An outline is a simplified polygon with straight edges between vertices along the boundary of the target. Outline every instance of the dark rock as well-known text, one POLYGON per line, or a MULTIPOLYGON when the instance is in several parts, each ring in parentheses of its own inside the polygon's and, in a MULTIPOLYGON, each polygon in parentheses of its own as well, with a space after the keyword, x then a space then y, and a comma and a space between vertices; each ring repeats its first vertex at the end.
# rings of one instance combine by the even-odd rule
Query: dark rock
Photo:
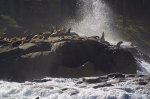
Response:
POLYGON ((125 75, 125 77, 136 77, 136 75, 134 74, 127 74, 129 75, 125 75))
POLYGON ((80 92, 75 89, 71 88, 64 88, 62 89, 61 90, 61 91, 65 92, 71 95, 75 95, 79 93, 80 92))
POLYGON ((109 76, 107 77, 116 78, 125 78, 125 75, 120 73, 112 73, 107 75, 109 76))
POLYGON ((75 95, 79 93, 79 91, 74 91, 69 94, 71 95, 75 95))
POLYGON ((35 79, 30 82, 40 82, 40 83, 44 82, 51 81, 51 79, 35 79))
POLYGON ((9 45, 12 47, 17 47, 22 44, 22 40, 18 40, 13 42, 9 45))
POLYGON ((138 84, 141 85, 147 85, 149 83, 145 81, 139 81, 138 84))
POLYGON ((137 75, 137 77, 144 77, 146 75, 137 75))
POLYGON ((69 89, 67 88, 64 88, 60 90, 65 91, 69 89))
POLYGON ((135 91, 131 88, 120 88, 123 90, 129 93, 134 93, 135 91))
POLYGON ((100 70, 104 72, 104 73, 108 73, 119 72, 129 74, 127 73, 134 74, 135 74, 137 69, 137 66, 136 61, 130 52, 120 49, 105 49, 105 51, 101 53, 97 54, 97 55, 93 60, 92 62, 96 65, 95 66, 96 70, 100 70))
POLYGON ((93 78, 89 77, 91 78, 86 77, 82 79, 84 80, 83 81, 91 84, 92 83, 97 83, 101 82, 100 78, 98 77, 91 77, 93 78))
POLYGON ((88 62, 84 63, 81 67, 77 68, 80 70, 77 70, 82 72, 84 77, 87 76, 91 76, 95 74, 94 65, 94 64, 90 62, 88 62))
POLYGON ((103 87, 107 87, 114 86, 110 83, 101 83, 95 86, 92 87, 96 89, 97 88, 103 87))
POLYGON ((16 66, 20 66, 22 63, 22 67, 25 67, 26 69, 26 71, 23 70, 23 71, 25 74, 26 79, 30 79, 28 80, 32 79, 43 78, 43 77, 55 75, 56 72, 59 66, 61 66, 61 56, 60 56, 53 52, 48 51, 44 51, 42 52, 36 52, 24 55, 21 56, 18 60, 16 66))
POLYGON ((77 84, 82 84, 83 82, 84 81, 81 81, 77 82, 77 84))
POLYGON ((53 52, 48 51, 45 51, 41 52, 36 52, 24 55, 14 57, 4 58, 0 60, 1 64, 0 75, 1 78, 5 78, 5 77, 15 81, 21 80, 23 81, 25 80, 40 79, 44 77, 50 76, 54 75, 61 63, 61 56, 58 55, 53 52))
POLYGON ((17 56, 21 55, 23 52, 23 50, 22 50, 17 47, 13 48, 9 48, 6 50, 0 51, 0 60, 1 60, 8 57, 17 56))
POLYGON ((34 99, 41 99, 38 97, 36 98, 34 99))
MULTIPOLYGON (((99 75, 116 72, 126 73, 130 73, 132 74, 136 73, 137 68, 136 70, 137 65, 135 60, 132 54, 128 51, 121 49, 113 49, 109 46, 106 44, 101 43, 96 40, 89 39, 85 37, 85 38, 81 39, 81 37, 73 37, 69 38, 69 36, 65 36, 67 37, 53 37, 49 38, 52 40, 43 41, 45 40, 34 43, 26 43, 18 47, 10 48, 7 49, 9 50, 2 50, 6 48, 0 48, 0 78, 7 77, 14 80, 19 80, 17 79, 26 80, 39 79, 47 76, 62 77, 83 77, 88 76, 99 75), (67 40, 65 39, 64 41, 64 38, 68 38, 67 40)), ((102 78, 97 78, 99 79, 87 80, 88 83, 96 83, 100 82, 102 78)), ((111 76, 116 78, 120 77, 122 78, 126 77, 122 74, 116 74, 111 76)))
POLYGON ((101 44, 96 41, 92 40, 72 40, 68 41, 64 41, 55 43, 52 47, 52 51, 59 53, 62 55, 62 60, 63 58, 62 62, 63 66, 74 68, 78 67, 85 63, 91 59, 101 51, 102 51, 108 46, 105 46, 101 44))

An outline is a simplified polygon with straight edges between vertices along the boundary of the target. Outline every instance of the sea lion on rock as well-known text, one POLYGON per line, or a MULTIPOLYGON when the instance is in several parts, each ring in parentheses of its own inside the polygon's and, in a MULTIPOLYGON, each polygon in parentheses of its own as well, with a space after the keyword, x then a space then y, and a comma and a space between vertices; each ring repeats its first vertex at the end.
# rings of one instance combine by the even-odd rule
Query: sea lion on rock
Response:
POLYGON ((48 37, 52 34, 49 32, 46 32, 42 33, 43 40, 44 39, 48 39, 48 37))
POLYGON ((99 40, 97 37, 97 39, 99 42, 104 44, 110 46, 110 43, 109 42, 105 40, 105 35, 103 31, 101 38, 99 40))
POLYGON ((10 41, 11 40, 7 37, 6 37, 2 40, 6 41, 10 41))
POLYGON ((6 45, 10 43, 9 41, 1 40, 0 41, 0 45, 6 45))
POLYGON ((105 35, 103 31, 101 38, 100 39, 101 42, 105 42, 105 35))
POLYGON ((19 45, 22 45, 26 43, 29 43, 29 40, 22 40, 22 43, 19 45))
POLYGON ((65 34, 67 35, 71 33, 71 28, 69 28, 67 32, 65 34))
POLYGON ((9 40, 13 42, 18 40, 20 38, 14 37, 9 40))
POLYGON ((27 40, 27 38, 26 37, 22 37, 21 40, 27 40))
POLYGON ((39 38, 39 34, 35 35, 31 38, 34 39, 35 39, 39 38))
POLYGON ((12 48, 13 47, 17 47, 22 44, 22 40, 19 40, 15 41, 10 44, 12 48))
POLYGON ((36 43, 42 41, 39 39, 32 39, 28 42, 32 43, 36 43))
POLYGON ((62 29, 57 30, 57 36, 61 36, 65 35, 66 29, 64 28, 60 28, 62 29))
POLYGON ((121 45, 123 42, 124 41, 121 41, 116 44, 116 48, 119 49, 121 45))

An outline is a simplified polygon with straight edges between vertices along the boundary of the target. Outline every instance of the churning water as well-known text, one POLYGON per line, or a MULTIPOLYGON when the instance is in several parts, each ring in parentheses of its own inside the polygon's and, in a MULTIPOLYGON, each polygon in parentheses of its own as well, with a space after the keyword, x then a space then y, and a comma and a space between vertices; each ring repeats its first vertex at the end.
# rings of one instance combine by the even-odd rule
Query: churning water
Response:
POLYGON ((111 87, 103 87, 95 89, 95 88, 92 87, 98 84, 85 84, 87 83, 80 84, 76 84, 82 79, 74 79, 56 78, 45 78, 48 79, 52 79, 49 81, 40 83, 34 82, 29 82, 21 83, 0 81, 0 99, 150 99, 150 88, 145 87, 143 86, 139 86, 134 84, 129 81, 125 82, 121 82, 111 87))
POLYGON ((102 35, 102 31, 103 33, 104 31, 106 36, 105 36, 107 40, 111 41, 115 41, 120 39, 119 34, 117 34, 117 31, 111 27, 113 22, 113 14, 111 9, 101 0, 79 0, 79 5, 80 3, 78 10, 78 15, 80 19, 80 21, 76 22, 71 22, 73 23, 72 26, 73 30, 77 32, 78 33, 83 33, 79 35, 82 35, 91 36, 95 35, 100 36, 102 35))

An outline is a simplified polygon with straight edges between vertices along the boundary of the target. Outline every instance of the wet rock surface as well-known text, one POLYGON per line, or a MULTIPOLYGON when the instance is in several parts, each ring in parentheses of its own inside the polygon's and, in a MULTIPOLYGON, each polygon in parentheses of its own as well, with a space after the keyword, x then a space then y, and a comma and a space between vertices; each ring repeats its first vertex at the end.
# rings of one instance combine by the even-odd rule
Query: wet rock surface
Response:
MULTIPOLYGON (((32 35, 20 38, 15 37, 13 38, 8 38, 6 37, 2 39, 1 43, 0 43, 2 47, 0 49, 0 78, 3 79, 9 79, 13 81, 20 81, 36 79, 42 78, 47 76, 58 77, 82 77, 91 76, 102 75, 115 72, 134 74, 136 73, 137 67, 136 61, 131 53, 125 49, 114 46, 116 45, 111 45, 106 41, 97 36, 95 37, 81 37, 75 33, 71 32, 69 30, 65 32, 64 30, 60 30, 55 32, 54 34, 49 32, 41 33, 36 35, 32 35), (15 46, 12 46, 12 43, 16 43, 15 46), (7 43, 5 42, 3 41, 7 41, 7 43)), ((112 74, 107 77, 113 77, 124 78, 124 75, 118 74, 114 75, 112 74)))

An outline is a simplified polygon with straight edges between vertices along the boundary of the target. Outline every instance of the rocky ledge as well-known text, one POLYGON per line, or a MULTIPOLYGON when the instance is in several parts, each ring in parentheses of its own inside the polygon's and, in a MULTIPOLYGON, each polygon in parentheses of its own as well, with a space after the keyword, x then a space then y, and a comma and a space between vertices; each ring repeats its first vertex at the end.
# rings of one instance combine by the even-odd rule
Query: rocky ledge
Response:
POLYGON ((14 81, 18 81, 31 80, 37 78, 41 78, 49 76, 56 77, 80 77, 89 76, 102 75, 110 73, 117 72, 128 74, 135 74, 137 69, 137 65, 133 55, 125 48, 120 47, 122 40, 116 45, 112 45, 108 43, 110 42, 105 41, 104 32, 101 37, 96 36, 88 37, 81 37, 77 34, 68 30, 61 29, 50 32, 46 32, 33 35, 28 35, 22 38, 16 37, 11 38, 3 37, 0 38, 0 79, 9 79, 14 81))

